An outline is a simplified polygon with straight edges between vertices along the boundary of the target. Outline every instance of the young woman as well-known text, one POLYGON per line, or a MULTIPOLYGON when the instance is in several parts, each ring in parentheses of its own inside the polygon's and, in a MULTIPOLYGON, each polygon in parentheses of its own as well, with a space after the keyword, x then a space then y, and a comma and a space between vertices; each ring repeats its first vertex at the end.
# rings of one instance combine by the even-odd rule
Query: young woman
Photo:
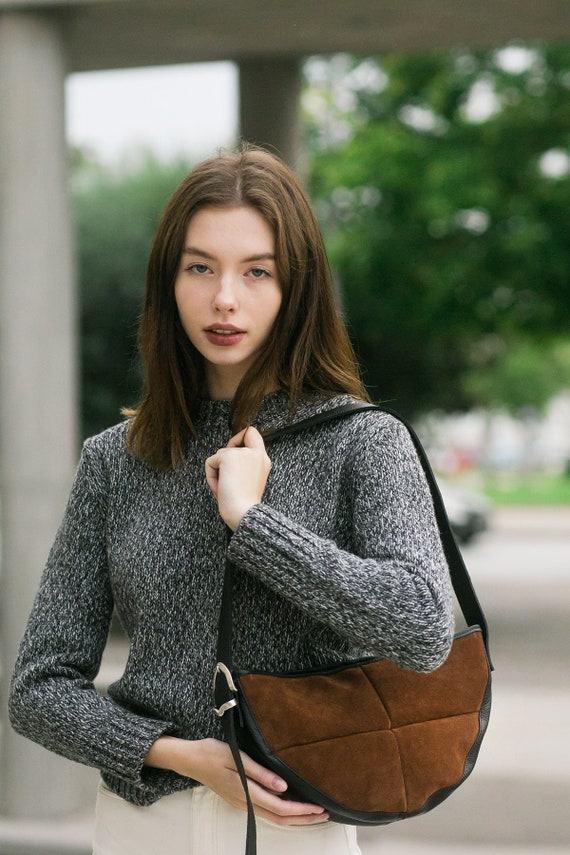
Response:
MULTIPOLYGON (((291 435, 266 451, 262 433, 366 394, 336 302, 321 234, 300 183, 286 166, 265 151, 247 147, 236 153, 222 154, 198 166, 174 193, 162 215, 151 252, 140 330, 140 349, 148 373, 141 405, 123 422, 86 442, 64 519, 53 546, 22 644, 12 683, 11 718, 16 730, 52 750, 101 770, 94 847, 95 855, 231 855, 243 852, 245 796, 212 707, 211 685, 228 526, 233 533, 228 552, 238 571, 235 596, 235 663, 248 668, 295 670, 368 653, 384 656, 408 668, 427 672, 444 661, 454 634, 450 585, 424 476, 405 429, 388 415, 369 411, 291 435), (131 643, 123 676, 102 696, 93 688, 115 606, 131 643)), ((320 806, 282 799, 286 783, 245 756, 244 761, 257 818, 260 855, 358 853, 355 829, 330 822, 320 806)))

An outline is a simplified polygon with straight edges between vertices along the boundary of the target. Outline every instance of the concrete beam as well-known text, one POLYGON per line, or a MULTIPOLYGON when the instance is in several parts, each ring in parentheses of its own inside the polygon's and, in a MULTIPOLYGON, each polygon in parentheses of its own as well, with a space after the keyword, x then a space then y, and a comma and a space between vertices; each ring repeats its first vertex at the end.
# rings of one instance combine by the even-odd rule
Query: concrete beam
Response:
POLYGON ((67 3, 60 7, 66 16, 70 63, 73 71, 217 60, 269 59, 341 52, 361 54, 410 51, 466 45, 483 47, 500 46, 514 40, 562 40, 570 38, 570 18, 567 0, 480 0, 476 3, 454 2, 447 0, 339 0, 290 0, 283 2, 252 0, 164 0, 154 3, 143 0, 67 3))

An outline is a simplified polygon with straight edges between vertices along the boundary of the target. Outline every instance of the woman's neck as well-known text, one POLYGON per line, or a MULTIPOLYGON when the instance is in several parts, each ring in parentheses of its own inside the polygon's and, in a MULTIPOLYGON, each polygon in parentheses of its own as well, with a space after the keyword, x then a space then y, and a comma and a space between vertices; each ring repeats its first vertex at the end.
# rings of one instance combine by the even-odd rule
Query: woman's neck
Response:
POLYGON ((211 400, 233 400, 242 378, 242 372, 233 372, 226 369, 222 371, 216 370, 217 366, 208 366, 206 368, 206 385, 208 396, 211 400))
MULTIPOLYGON (((233 400, 243 377, 243 372, 217 371, 215 366, 208 366, 206 372, 206 387, 209 400, 233 400)), ((266 395, 276 391, 280 388, 278 384, 270 381, 265 389, 264 394, 266 395)))

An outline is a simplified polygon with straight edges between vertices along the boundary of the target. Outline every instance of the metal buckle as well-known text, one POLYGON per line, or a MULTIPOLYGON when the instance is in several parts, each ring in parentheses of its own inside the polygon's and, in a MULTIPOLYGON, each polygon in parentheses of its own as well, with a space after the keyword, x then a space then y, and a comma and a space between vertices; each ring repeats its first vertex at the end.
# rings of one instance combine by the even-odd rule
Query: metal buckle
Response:
MULTIPOLYGON (((215 693, 217 678, 219 674, 223 674, 227 684, 228 688, 231 692, 237 693, 237 688, 234 682, 230 671, 224 663, 218 662, 215 668, 213 680, 213 689, 215 693)), ((237 706, 237 700, 234 698, 224 703, 218 708, 214 707, 214 713, 220 718, 230 709, 237 706)))

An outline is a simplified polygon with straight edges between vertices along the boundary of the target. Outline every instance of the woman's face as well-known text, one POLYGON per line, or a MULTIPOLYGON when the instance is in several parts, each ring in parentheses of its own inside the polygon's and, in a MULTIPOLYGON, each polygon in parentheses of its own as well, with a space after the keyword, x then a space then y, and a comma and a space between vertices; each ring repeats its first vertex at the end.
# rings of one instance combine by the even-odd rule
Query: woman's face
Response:
POLYGON ((277 277, 274 236, 270 227, 259 213, 251 207, 222 208, 209 207, 199 210, 190 220, 175 283, 175 298, 182 325, 188 337, 204 359, 209 395, 215 399, 233 398, 239 383, 269 335, 281 305, 282 293, 277 277))

